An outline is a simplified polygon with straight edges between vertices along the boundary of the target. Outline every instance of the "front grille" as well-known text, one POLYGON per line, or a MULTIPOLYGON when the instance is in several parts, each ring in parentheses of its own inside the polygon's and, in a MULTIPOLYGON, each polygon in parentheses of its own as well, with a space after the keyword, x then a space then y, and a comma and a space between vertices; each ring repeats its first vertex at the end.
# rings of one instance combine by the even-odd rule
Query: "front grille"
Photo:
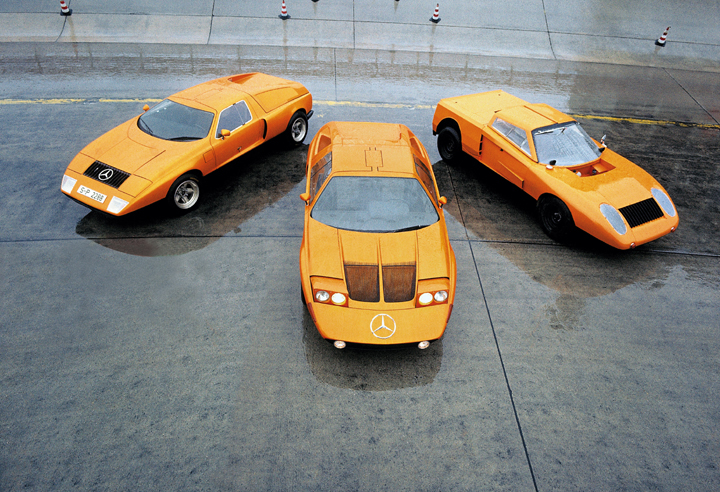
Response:
POLYGON ((406 302, 414 299, 415 295, 415 275, 416 271, 415 264, 409 264, 407 265, 386 265, 382 266, 384 298, 385 302, 406 302))
POLYGON ((379 289, 379 270, 378 265, 350 264, 345 264, 345 270, 346 282, 350 299, 365 302, 379 302, 380 298, 379 289))
POLYGON ((633 228, 651 221, 663 217, 663 212, 653 197, 642 201, 619 209, 631 228, 633 228))
POLYGON ((84 173, 84 175, 114 188, 118 189, 130 175, 130 174, 98 161, 96 161, 90 165, 84 173))

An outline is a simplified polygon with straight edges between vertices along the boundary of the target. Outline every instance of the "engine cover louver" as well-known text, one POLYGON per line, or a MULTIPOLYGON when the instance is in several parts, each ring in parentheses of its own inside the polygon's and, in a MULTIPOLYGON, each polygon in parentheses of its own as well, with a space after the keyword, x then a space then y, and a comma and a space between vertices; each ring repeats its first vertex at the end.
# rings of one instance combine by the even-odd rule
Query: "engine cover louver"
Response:
POLYGON ((645 200, 619 209, 631 228, 633 228, 659 218, 663 217, 663 212, 653 197, 645 200))
POLYGON ((345 272, 346 282, 350 299, 363 302, 379 302, 380 298, 379 285, 379 270, 378 265, 350 264, 345 264, 345 272))
POLYGON ((84 175, 114 188, 119 188, 130 175, 130 174, 96 160, 94 163, 90 165, 84 173, 84 175))
POLYGON ((384 296, 385 302, 404 302, 413 300, 415 296, 415 287, 416 271, 415 264, 407 265, 384 265, 382 269, 384 296))
MULTIPOLYGON (((380 302, 380 289, 379 266, 375 264, 344 264, 346 282, 350 299, 363 302, 380 302)), ((408 264, 404 265, 382 265, 383 297, 385 302, 404 302, 411 301, 415 298, 416 268, 415 264, 408 264)))

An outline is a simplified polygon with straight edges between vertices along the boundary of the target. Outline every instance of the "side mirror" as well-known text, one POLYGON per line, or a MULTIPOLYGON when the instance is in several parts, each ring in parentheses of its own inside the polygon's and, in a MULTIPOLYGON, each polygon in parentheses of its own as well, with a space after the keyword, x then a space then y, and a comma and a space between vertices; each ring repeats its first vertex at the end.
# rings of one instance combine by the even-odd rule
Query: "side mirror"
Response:
POLYGON ((143 107, 143 111, 146 112, 150 109, 149 105, 147 104, 146 103, 143 107))
POLYGON ((231 133, 229 130, 225 129, 221 129, 221 137, 223 140, 231 135, 231 133))
POLYGON ((301 194, 300 193, 300 198, 306 205, 309 204, 310 196, 310 194, 306 192, 301 194))
POLYGON ((448 201, 446 197, 445 196, 441 196, 438 200, 439 204, 440 204, 440 208, 444 208, 442 207, 447 204, 448 201))

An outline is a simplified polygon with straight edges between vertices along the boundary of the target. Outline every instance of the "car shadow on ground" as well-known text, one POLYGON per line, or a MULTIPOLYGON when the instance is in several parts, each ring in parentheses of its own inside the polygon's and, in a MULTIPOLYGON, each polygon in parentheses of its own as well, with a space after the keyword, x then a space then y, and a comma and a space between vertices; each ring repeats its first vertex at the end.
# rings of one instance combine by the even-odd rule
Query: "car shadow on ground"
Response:
POLYGON ((383 391, 427 385, 433 382, 441 367, 443 352, 442 339, 432 343, 426 350, 421 350, 414 345, 391 348, 353 348, 349 346, 341 350, 335 348, 330 342, 323 339, 318 332, 307 309, 303 306, 303 342, 308 363, 312 373, 319 381, 335 387, 360 391, 383 391))
POLYGON ((665 278, 669 270, 666 260, 660 258, 646 245, 627 251, 617 250, 576 228, 570 236, 560 243, 546 236, 537 217, 534 199, 472 158, 465 156, 457 163, 451 166, 441 160, 434 164, 434 169, 440 190, 449 200, 444 210, 463 224, 471 240, 476 239, 499 253, 536 281, 571 299, 585 299, 609 294, 626 286, 651 278, 665 278))
POLYGON ((243 223, 285 196, 304 179, 307 144, 289 148, 276 138, 255 149, 203 178, 200 202, 194 210, 181 215, 163 202, 158 202, 125 216, 115 217, 95 211, 89 213, 78 222, 75 233, 110 249, 137 256, 157 256, 178 255, 203 248, 231 232, 239 233, 243 223))

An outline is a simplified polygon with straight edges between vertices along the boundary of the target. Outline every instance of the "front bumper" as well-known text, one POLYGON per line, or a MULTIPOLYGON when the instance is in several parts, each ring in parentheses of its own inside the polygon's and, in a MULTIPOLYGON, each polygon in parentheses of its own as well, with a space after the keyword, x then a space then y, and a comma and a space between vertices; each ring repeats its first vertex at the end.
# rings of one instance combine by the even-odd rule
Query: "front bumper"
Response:
POLYGON ((452 304, 443 304, 425 307, 392 310, 384 309, 364 309, 336 306, 314 302, 309 302, 307 306, 321 336, 329 340, 341 340, 348 343, 370 345, 395 345, 437 340, 443 336, 452 308, 452 304))

